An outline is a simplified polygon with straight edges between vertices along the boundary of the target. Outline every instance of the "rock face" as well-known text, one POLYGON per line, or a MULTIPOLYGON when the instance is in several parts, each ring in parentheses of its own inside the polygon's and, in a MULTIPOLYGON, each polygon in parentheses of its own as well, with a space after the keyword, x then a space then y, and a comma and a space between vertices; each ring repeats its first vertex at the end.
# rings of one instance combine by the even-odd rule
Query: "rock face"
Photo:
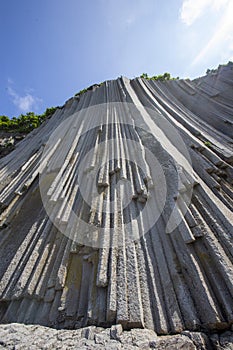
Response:
POLYGON ((0 131, 0 158, 4 157, 15 149, 15 145, 23 139, 25 138, 25 135, 23 134, 0 131))
MULTIPOLYGON (((228 331, 233 323, 233 287, 232 202, 233 156, 232 152, 233 94, 233 66, 220 67, 217 73, 192 81, 182 80, 178 81, 156 82, 139 79, 130 80, 123 78, 106 82, 101 86, 71 99, 48 120, 19 143, 14 151, 1 160, 0 180, 1 224, 0 241, 0 323, 14 322, 73 329, 89 326, 108 327, 117 324, 126 329, 145 328, 153 330, 160 335, 190 331, 228 331)), ((195 344, 196 332, 193 336, 176 335, 174 349, 182 348, 185 339, 184 349, 202 349, 195 344)), ((101 349, 106 334, 100 332, 94 339, 101 349)), ((9 326, 2 326, 0 331, 6 334, 2 339, 2 346, 7 343, 9 326)), ((111 337, 117 337, 117 329, 111 329, 111 337)), ((23 327, 21 332, 40 328, 23 327)), ((56 335, 69 333, 48 330, 56 335)), ((119 344, 113 339, 109 349, 119 344)), ((92 339, 92 328, 87 331, 92 339)))
POLYGON ((220 335, 214 334, 208 336, 200 332, 184 332, 180 334, 169 336, 157 336, 154 331, 145 329, 133 329, 130 331, 123 331, 121 326, 112 326, 111 328, 105 329, 98 327, 92 326, 78 330, 56 330, 41 326, 14 324, 8 324, 6 325, 0 325, 0 349, 34 350, 41 349, 47 350, 51 349, 76 349, 89 350, 93 349, 118 350, 122 349, 126 350, 137 349, 143 350, 156 349, 161 350, 165 349, 174 350, 221 350, 219 349, 229 350, 233 349, 233 333, 228 331, 220 335))

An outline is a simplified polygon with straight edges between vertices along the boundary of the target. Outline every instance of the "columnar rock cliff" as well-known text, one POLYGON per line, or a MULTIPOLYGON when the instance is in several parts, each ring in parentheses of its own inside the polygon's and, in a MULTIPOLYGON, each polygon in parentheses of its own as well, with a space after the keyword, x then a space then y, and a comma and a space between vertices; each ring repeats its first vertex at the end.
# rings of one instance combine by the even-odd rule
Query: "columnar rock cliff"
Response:
POLYGON ((14 151, 1 160, 0 180, 1 224, 0 241, 0 323, 13 322, 74 329, 91 325, 110 327, 115 324, 122 324, 124 329, 149 328, 160 334, 179 333, 183 331, 210 331, 229 330, 233 322, 233 246, 232 242, 233 164, 232 140, 233 130, 233 68, 230 64, 219 68, 217 72, 195 80, 153 81, 138 78, 131 80, 124 78, 106 82, 102 85, 71 99, 48 120, 19 143, 14 151))

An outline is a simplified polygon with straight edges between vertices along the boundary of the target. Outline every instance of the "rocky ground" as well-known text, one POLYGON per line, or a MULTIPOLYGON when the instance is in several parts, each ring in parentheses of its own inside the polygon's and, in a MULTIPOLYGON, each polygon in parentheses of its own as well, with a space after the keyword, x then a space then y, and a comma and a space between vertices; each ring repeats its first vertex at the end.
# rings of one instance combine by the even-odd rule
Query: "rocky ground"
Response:
POLYGON ((24 139, 26 135, 25 134, 15 133, 0 131, 0 158, 4 157, 5 156, 15 149, 15 147, 20 141, 24 139))
POLYGON ((200 332, 193 332, 185 331, 181 334, 165 336, 157 336, 154 331, 145 329, 133 329, 129 331, 123 331, 121 325, 113 326, 107 329, 92 326, 76 330, 58 330, 36 325, 26 325, 13 323, 11 324, 0 325, 0 349, 22 350, 51 349, 72 349, 89 350, 93 349, 97 350, 104 349, 113 350, 124 349, 128 350, 133 349, 157 349, 161 350, 165 349, 172 350, 209 350, 213 349, 220 350, 228 350, 233 349, 233 332, 225 332, 220 335, 216 334, 212 334, 208 336, 200 332))
POLYGON ((16 133, 12 133, 8 132, 0 131, 0 158, 4 157, 5 156, 15 149, 16 144, 26 137, 25 136, 24 134, 16 133))

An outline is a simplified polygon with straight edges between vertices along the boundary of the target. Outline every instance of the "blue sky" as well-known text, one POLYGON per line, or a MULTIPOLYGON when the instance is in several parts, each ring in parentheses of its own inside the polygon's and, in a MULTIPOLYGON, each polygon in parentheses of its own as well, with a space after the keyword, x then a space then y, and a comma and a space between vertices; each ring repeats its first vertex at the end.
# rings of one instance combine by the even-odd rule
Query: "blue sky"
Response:
POLYGON ((1 46, 0 71, 0 114, 12 117, 30 111, 41 113, 48 107, 61 105, 70 97, 80 90, 93 84, 122 75, 133 78, 144 72, 153 75, 169 72, 174 76, 193 78, 204 74, 207 68, 214 68, 233 59, 233 0, 70 0, 6 0, 0 0, 0 42, 1 46))

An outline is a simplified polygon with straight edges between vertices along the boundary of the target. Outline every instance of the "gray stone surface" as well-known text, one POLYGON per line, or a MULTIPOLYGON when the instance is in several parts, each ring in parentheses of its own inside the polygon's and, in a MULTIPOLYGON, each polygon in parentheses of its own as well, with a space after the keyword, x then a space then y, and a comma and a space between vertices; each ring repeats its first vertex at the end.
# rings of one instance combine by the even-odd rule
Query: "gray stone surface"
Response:
POLYGON ((209 337, 203 333, 185 331, 181 334, 165 336, 157 336, 155 332, 145 329, 133 329, 130 331, 122 331, 118 325, 106 330, 96 327, 88 327, 81 330, 58 330, 36 325, 10 324, 0 325, 0 349, 7 349, 12 350, 20 349, 24 350, 39 349, 48 350, 59 349, 63 349, 104 350, 118 350, 123 349, 128 350, 135 349, 145 350, 154 349, 161 350, 165 349, 170 350, 223 350, 229 350, 233 349, 233 333, 229 331, 219 335, 213 334, 209 337), (112 335, 117 331, 118 335, 118 339, 112 339, 112 335))
MULTIPOLYGON (((76 98, 72 98, 48 120, 18 143, 14 151, 1 159, 0 174, 0 323, 13 322, 49 326, 58 329, 76 329, 92 326, 83 330, 87 344, 81 343, 80 348, 98 342, 99 347, 103 346, 109 337, 112 348, 119 341, 133 347, 147 346, 143 339, 133 331, 121 333, 120 323, 124 329, 142 328, 153 329, 158 335, 179 334, 186 330, 195 332, 201 329, 216 333, 228 330, 233 322, 233 278, 232 211, 233 197, 232 190, 233 168, 232 136, 233 106, 233 71, 231 64, 208 76, 192 81, 185 80, 163 82, 121 78, 107 82, 76 98), (89 207, 80 195, 78 184, 79 164, 90 149, 82 174, 83 183, 91 200, 89 207), (174 220, 181 220, 175 230, 169 235, 167 227, 175 205, 174 220), (94 243, 107 243, 110 229, 114 227, 111 243, 119 240, 119 244, 110 249, 94 243), (183 143, 191 159, 193 171, 189 173, 182 163, 186 156, 183 143), (72 210, 90 225, 87 231, 72 218, 72 210), (147 231, 147 225, 160 211, 164 198, 165 202, 159 218, 147 231), (110 327, 117 323, 117 328, 95 334, 95 327, 110 327), (94 173, 99 159, 106 162, 94 180, 94 173), (162 169, 161 174, 155 160, 151 163, 145 149, 149 150, 158 161, 162 169), (121 199, 130 192, 130 203, 124 210, 121 199), (149 202, 150 216, 142 216, 143 209, 149 202), (42 193, 39 179, 41 172, 45 174, 42 193), (93 129, 93 122, 99 117, 102 124, 93 129), (115 135, 114 147, 109 147, 108 142, 115 135), (137 140, 138 148, 132 143, 128 144, 126 140, 137 140), (140 162, 141 170, 133 163, 134 159, 140 162), (96 185, 98 189, 97 196, 91 196, 96 185), (113 207, 113 215, 103 213, 113 207), (163 175, 166 183, 166 195, 164 195, 163 175), (116 161, 107 161, 110 153, 116 161), (82 133, 88 126, 90 130, 81 137, 82 133), (69 205, 62 205, 65 196, 69 205), (163 126, 166 120, 172 128, 163 126), (192 201, 187 201, 192 189, 192 201), (131 123, 124 122, 127 115, 131 123), (132 224, 126 229, 127 221, 132 224), (135 237, 129 244, 129 237, 135 237), (69 240, 64 232, 71 235, 69 240), (179 132, 180 142, 175 131, 179 132), (74 119, 68 118, 76 113, 74 119), (107 120, 111 125, 106 128, 107 120)), ((182 347, 183 338, 191 348, 205 339, 194 334, 192 338, 182 335, 171 338, 171 347, 182 347)), ((215 339, 221 348, 224 339, 215 339)))

